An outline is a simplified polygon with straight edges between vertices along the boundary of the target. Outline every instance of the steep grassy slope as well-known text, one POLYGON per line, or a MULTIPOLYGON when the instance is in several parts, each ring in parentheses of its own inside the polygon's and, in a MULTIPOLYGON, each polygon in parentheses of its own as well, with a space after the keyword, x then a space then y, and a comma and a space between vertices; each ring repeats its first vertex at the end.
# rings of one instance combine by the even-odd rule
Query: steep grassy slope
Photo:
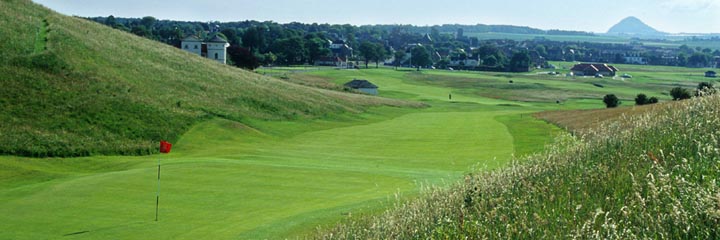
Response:
POLYGON ((1 0, 0 5, 0 52, 0 123, 0 154, 35 156, 82 156, 94 154, 144 154, 153 152, 157 140, 164 139, 174 140, 200 119, 217 116, 237 121, 252 119, 282 120, 324 116, 333 113, 362 111, 367 106, 407 104, 402 102, 314 89, 267 78, 201 58, 163 44, 141 38, 80 19, 60 15, 27 0, 1 0))
POLYGON ((625 118, 582 137, 580 141, 565 141, 545 153, 531 157, 524 163, 500 170, 469 175, 452 190, 431 189, 420 199, 400 205, 380 216, 371 218, 354 218, 319 236, 326 239, 564 239, 717 239, 720 235, 720 153, 718 136, 720 132, 720 95, 691 100, 665 108, 657 108, 645 115, 625 118))

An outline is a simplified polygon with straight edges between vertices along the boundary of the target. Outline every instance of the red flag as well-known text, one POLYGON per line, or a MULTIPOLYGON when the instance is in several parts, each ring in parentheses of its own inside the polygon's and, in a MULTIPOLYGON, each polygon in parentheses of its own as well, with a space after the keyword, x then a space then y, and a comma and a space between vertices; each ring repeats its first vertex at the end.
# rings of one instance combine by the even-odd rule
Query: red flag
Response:
POLYGON ((172 147, 172 144, 166 141, 162 140, 160 142, 160 152, 162 153, 166 153, 166 154, 170 152, 172 147))

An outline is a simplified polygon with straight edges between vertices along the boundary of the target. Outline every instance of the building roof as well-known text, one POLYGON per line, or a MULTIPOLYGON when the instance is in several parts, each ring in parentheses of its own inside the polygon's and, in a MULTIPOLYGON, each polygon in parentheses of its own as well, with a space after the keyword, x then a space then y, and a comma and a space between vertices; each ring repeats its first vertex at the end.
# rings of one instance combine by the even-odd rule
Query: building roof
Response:
POLYGON ((227 40, 226 40, 222 38, 218 36, 220 35, 215 35, 214 37, 209 40, 209 42, 218 43, 228 43, 227 40))
POLYGON ((188 42, 202 42, 199 38, 194 35, 190 35, 188 36, 181 41, 188 42))
POLYGON ((344 86, 356 89, 365 88, 377 89, 379 87, 375 85, 366 80, 360 80, 356 79, 354 80, 349 82, 345 84, 344 85, 344 86))
POLYGON ((584 71, 591 70, 596 72, 605 71, 611 72, 615 72, 620 71, 615 67, 610 65, 604 64, 592 64, 585 63, 581 64, 578 64, 574 66, 571 70, 572 71, 584 71))

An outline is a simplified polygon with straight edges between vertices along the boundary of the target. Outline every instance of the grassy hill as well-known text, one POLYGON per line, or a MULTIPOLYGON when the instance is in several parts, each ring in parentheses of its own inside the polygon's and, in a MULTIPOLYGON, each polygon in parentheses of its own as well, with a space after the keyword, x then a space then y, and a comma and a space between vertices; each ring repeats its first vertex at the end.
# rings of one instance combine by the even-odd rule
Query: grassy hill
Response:
POLYGON ((481 239, 489 238, 510 239, 561 239, 565 238, 598 239, 717 239, 720 235, 720 186, 717 181, 720 176, 720 143, 717 137, 720 126, 720 96, 715 95, 646 110, 646 114, 624 117, 579 137, 580 141, 572 140, 568 137, 544 153, 530 157, 523 163, 495 171, 471 174, 450 190, 430 189, 419 199, 402 204, 380 216, 353 218, 329 231, 322 233, 318 236, 327 239, 481 239))
POLYGON ((0 154, 42 157, 61 156, 85 156, 95 154, 147 154, 156 151, 156 142, 161 139, 174 141, 192 125, 200 120, 218 116, 238 122, 250 119, 277 120, 316 118, 338 113, 363 111, 368 106, 406 106, 410 103, 322 90, 291 84, 227 66, 190 54, 166 45, 138 37, 78 18, 64 16, 26 0, 2 0, 0 4, 0 33, 3 37, 0 44, 0 113, 0 154))

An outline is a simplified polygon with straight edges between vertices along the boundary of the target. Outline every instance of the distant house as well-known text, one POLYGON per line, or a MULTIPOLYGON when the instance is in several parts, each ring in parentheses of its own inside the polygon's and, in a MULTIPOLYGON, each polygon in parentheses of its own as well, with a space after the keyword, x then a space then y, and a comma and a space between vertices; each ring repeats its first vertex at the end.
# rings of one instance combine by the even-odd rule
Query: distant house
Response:
POLYGON ((204 42, 194 35, 190 35, 181 41, 181 49, 197 55, 217 61, 226 65, 227 49, 230 45, 226 40, 216 35, 212 38, 204 42))
POLYGON ((339 57, 335 57, 333 56, 331 57, 321 57, 315 60, 314 64, 317 66, 326 66, 345 67, 346 65, 346 61, 339 57))
POLYGON ((366 80, 360 80, 356 79, 344 84, 344 86, 348 88, 357 90, 364 93, 372 95, 378 95, 378 86, 377 86, 366 80))
POLYGON ((638 64, 643 65, 647 64, 647 60, 638 53, 633 53, 629 54, 625 54, 624 59, 625 63, 628 64, 638 64))
POLYGON ((717 73, 714 71, 709 71, 705 72, 705 77, 712 78, 713 78, 717 77, 717 73))
POLYGON ((329 48, 333 56, 343 58, 341 59, 346 59, 352 57, 353 57, 353 49, 349 46, 347 44, 344 40, 337 40, 331 42, 329 48))
POLYGON ((610 65, 604 64, 592 64, 585 63, 581 64, 576 64, 570 71, 576 76, 595 76, 599 75, 608 76, 615 76, 619 70, 615 67, 610 65))
POLYGON ((480 62, 479 63, 479 59, 475 58, 452 57, 451 57, 448 66, 452 67, 469 68, 473 68, 478 66, 480 62))

